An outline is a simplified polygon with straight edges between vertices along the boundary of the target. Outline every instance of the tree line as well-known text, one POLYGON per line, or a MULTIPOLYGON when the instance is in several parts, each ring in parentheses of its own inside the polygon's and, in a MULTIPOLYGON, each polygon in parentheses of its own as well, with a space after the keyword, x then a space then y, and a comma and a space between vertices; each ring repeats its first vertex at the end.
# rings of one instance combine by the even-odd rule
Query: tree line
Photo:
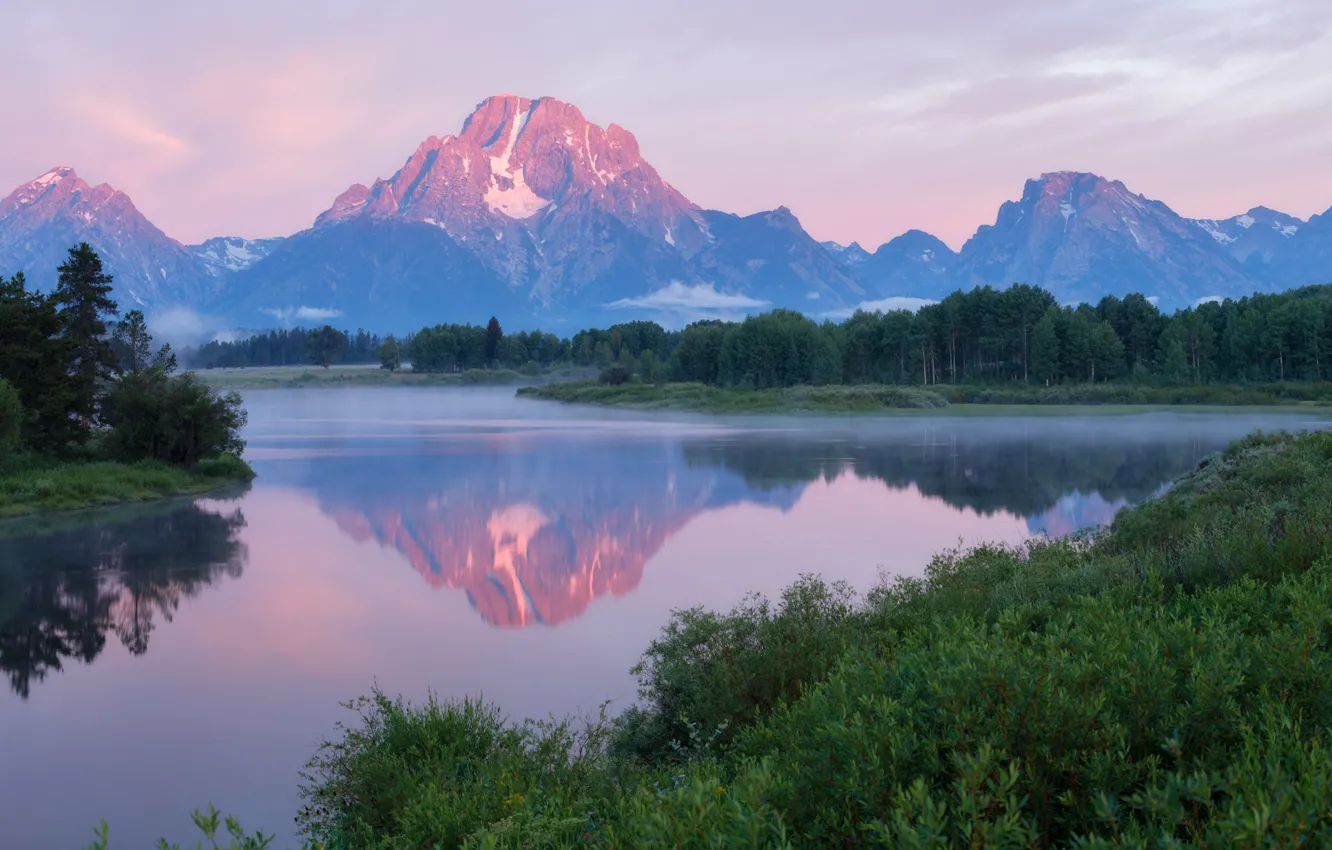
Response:
POLYGON ((326 355, 330 362, 357 364, 376 364, 380 362, 380 352, 385 340, 378 335, 359 329, 353 333, 345 330, 335 331, 336 336, 328 335, 323 327, 312 329, 301 328, 274 330, 235 340, 215 340, 186 353, 190 367, 202 369, 280 366, 294 366, 312 362, 313 357, 326 355))
POLYGON ((153 459, 191 468, 201 460, 225 454, 239 455, 243 445, 237 433, 246 420, 238 394, 218 395, 190 373, 176 374, 176 356, 168 346, 155 347, 143 314, 135 309, 120 317, 118 306, 110 296, 112 277, 104 271, 100 257, 88 244, 82 243, 70 249, 54 290, 48 294, 29 287, 22 272, 0 282, 0 463, 19 452, 45 456, 64 456, 94 441, 94 455, 127 461, 153 459))
POLYGON ((713 385, 764 388, 811 384, 1020 384, 1049 386, 1113 381, 1173 385, 1327 380, 1332 377, 1332 286, 1318 286, 1199 305, 1167 315, 1144 295, 1107 296, 1095 305, 1062 306, 1044 289, 1019 283, 1001 291, 988 286, 954 294, 916 311, 858 312, 841 322, 819 322, 794 311, 776 310, 739 321, 700 321, 673 332, 647 320, 581 331, 568 339, 539 331, 505 334, 493 318, 487 325, 444 324, 427 327, 405 338, 379 341, 376 355, 368 354, 379 338, 361 331, 354 338, 330 328, 301 331, 280 331, 235 342, 210 343, 200 365, 261 365, 276 362, 271 353, 282 349, 287 362, 373 362, 377 357, 387 369, 408 361, 413 370, 431 372, 494 368, 538 370, 560 365, 602 368, 613 380, 692 381, 713 385))

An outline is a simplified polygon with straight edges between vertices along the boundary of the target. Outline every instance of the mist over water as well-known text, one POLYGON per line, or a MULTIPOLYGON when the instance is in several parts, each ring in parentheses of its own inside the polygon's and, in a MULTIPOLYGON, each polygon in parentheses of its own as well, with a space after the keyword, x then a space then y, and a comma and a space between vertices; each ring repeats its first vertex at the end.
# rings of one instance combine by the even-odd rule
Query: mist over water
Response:
POLYGON ((1203 457, 1250 430, 1324 427, 1308 414, 1147 414, 1127 416, 951 416, 723 418, 578 408, 514 398, 511 390, 403 388, 251 392, 247 455, 260 477, 243 495, 145 506, 88 525, 38 534, 0 525, 0 819, 15 847, 85 846, 98 819, 108 819, 116 847, 190 838, 188 811, 209 802, 289 841, 297 802, 297 771, 344 713, 337 704, 375 685, 412 698, 484 694, 514 717, 593 712, 606 699, 619 709, 635 697, 629 668, 676 607, 728 608, 753 590, 774 595, 804 572, 869 588, 883 576, 918 575, 936 552, 961 545, 1012 543, 1104 525, 1123 507, 1149 498, 1203 457))

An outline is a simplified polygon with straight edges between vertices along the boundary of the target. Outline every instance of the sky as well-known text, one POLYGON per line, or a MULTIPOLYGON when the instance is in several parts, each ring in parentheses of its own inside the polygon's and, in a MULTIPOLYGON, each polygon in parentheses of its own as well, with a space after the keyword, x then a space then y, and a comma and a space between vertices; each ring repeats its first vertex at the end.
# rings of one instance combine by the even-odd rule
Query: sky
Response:
POLYGON ((489 94, 549 96, 575 104, 595 124, 618 123, 637 136, 644 158, 698 205, 744 214, 786 205, 814 237, 873 247, 913 227, 930 231, 956 248, 1022 190, 1024 180, 1052 171, 1080 169, 1118 180, 1190 217, 1229 217, 1261 204, 1305 218, 1332 207, 1332 4, 1324 0, 829 0, 678 0, 650 3, 509 0, 501 4, 394 0, 190 0, 45 0, 0 5, 6 72, 0 76, 0 195, 58 165, 73 166, 84 179, 121 188, 157 226, 186 243, 220 235, 271 237, 303 229, 349 185, 392 175, 426 136, 456 133, 471 110, 489 94))

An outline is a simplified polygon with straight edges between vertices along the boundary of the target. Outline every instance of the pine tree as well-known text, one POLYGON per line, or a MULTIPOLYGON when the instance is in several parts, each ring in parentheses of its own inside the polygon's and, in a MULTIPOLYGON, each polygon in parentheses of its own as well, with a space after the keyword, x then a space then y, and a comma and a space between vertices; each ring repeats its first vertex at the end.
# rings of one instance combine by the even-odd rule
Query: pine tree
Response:
POLYGON ((115 368, 116 358, 108 333, 107 319, 116 315, 118 305, 110 298, 112 277, 104 272, 100 257, 85 241, 69 250, 68 260, 57 269, 60 273, 53 300, 59 306, 63 327, 63 336, 70 342, 72 357, 72 372, 76 379, 74 387, 76 395, 73 412, 86 420, 91 418, 96 408, 99 382, 108 377, 115 368))
POLYGON ((1051 306, 1034 326, 1032 334, 1031 351, 1031 372, 1037 380, 1047 385, 1057 380, 1060 373, 1061 358, 1060 343, 1055 319, 1059 314, 1059 308, 1051 306))
POLYGON ((503 332, 497 318, 492 315, 485 329, 485 353, 486 365, 493 365, 497 357, 500 343, 503 338, 503 332))

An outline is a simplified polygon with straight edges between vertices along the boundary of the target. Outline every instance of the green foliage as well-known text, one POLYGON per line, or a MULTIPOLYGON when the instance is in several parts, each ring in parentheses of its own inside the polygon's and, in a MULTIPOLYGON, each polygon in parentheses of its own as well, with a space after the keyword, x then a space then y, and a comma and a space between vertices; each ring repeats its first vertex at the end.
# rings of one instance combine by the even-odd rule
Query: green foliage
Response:
POLYGON ((180 466, 192 467, 204 459, 225 454, 240 455, 245 447, 238 433, 247 420, 240 396, 233 392, 221 396, 191 372, 173 376, 158 367, 124 376, 108 395, 104 405, 103 420, 111 428, 108 445, 114 456, 122 460, 153 459, 180 466))
POLYGON ((329 325, 310 331, 307 337, 307 355, 311 363, 328 369, 347 345, 347 339, 345 334, 329 325))
MULTIPOLYGON (((847 386, 797 387, 762 390, 719 388, 696 384, 668 384, 628 383, 627 377, 624 384, 616 385, 605 382, 563 382, 519 389, 519 395, 576 403, 640 407, 646 409, 698 410, 716 413, 797 412, 873 412, 891 409, 935 409, 947 407, 949 402, 936 392, 911 387, 847 386)), ((611 366, 606 371, 625 367, 611 366)))
POLYGON ((390 334, 384 341, 380 348, 380 368, 394 373, 401 367, 402 359, 401 349, 395 337, 390 334))
POLYGON ((617 387, 627 384, 632 380, 633 374, 632 370, 626 366, 619 364, 616 364, 605 367, 601 371, 598 378, 598 383, 603 385, 617 387))
POLYGON ((90 419, 95 413, 97 384, 112 373, 116 365, 116 356, 108 334, 107 319, 116 315, 118 305, 110 298, 112 277, 104 272, 100 257, 85 241, 69 249, 67 261, 58 268, 59 276, 53 299, 60 309, 63 335, 68 342, 68 349, 71 359, 70 379, 75 383, 73 412, 90 419))
POLYGON ((1065 405, 1243 405, 1254 406, 1305 403, 1332 404, 1332 383, 1318 382, 1273 384, 1209 385, 1172 385, 1158 386, 1118 382, 1093 384, 1065 384, 1048 386, 988 385, 935 386, 932 390, 956 404, 1065 405))
POLYGON ((440 702, 432 695, 423 706, 412 706, 376 693, 348 704, 360 721, 343 729, 342 739, 325 743, 307 766, 302 796, 307 801, 297 820, 311 837, 335 847, 366 847, 388 840, 395 846, 452 848, 477 845, 474 840, 484 831, 503 846, 516 846, 519 839, 543 846, 568 846, 595 825, 590 802, 601 799, 611 790, 609 777, 602 768, 608 726, 604 719, 577 729, 569 722, 506 724, 496 707, 475 701, 440 702))
POLYGON ((158 461, 144 460, 131 463, 82 460, 57 460, 19 455, 0 467, 0 517, 20 516, 39 512, 79 509, 209 491, 227 483, 252 480, 254 473, 240 458, 227 455, 202 461, 192 470, 181 469, 158 461))
POLYGON ((19 448, 23 415, 23 409, 18 394, 8 382, 0 377, 0 468, 2 468, 19 448))
POLYGON ((64 319, 54 298, 28 289, 21 273, 8 280, 0 279, 0 375, 15 388, 25 412, 22 435, 26 447, 33 451, 58 452, 87 437, 77 414, 90 408, 91 397, 84 392, 87 388, 74 378, 74 344, 64 333, 64 319))
POLYGON ((125 374, 134 374, 149 368, 158 368, 171 373, 176 367, 176 358, 169 345, 165 345, 156 352, 152 350, 152 337, 148 330, 145 317, 140 310, 129 311, 117 324, 111 338, 116 373, 125 374))
MULTIPOLYGON (((602 369, 617 363, 636 370, 646 383, 676 382, 754 390, 847 384, 1019 390, 1029 385, 1077 392, 1109 382, 1130 382, 1133 387, 1169 387, 1192 390, 1205 386, 1318 383, 1332 378, 1332 286, 1314 287, 1197 306, 1166 317, 1142 295, 1108 296, 1096 305, 1058 306, 1047 291, 1017 283, 1005 290, 982 287, 954 294, 916 311, 858 312, 840 324, 816 322, 791 310, 777 310, 737 322, 705 321, 671 332, 652 322, 637 321, 581 331, 569 339, 539 332, 503 333, 497 321, 486 326, 449 324, 427 327, 401 341, 417 372, 441 372, 498 367, 519 371, 532 361, 545 370, 557 365, 602 369), (643 363, 667 364, 667 376, 645 375, 643 363)), ((294 364, 303 342, 320 336, 323 330, 275 332, 232 343, 209 343, 192 358, 201 367, 294 364)), ((361 331, 336 347, 332 360, 381 363, 378 338, 361 331)))
MULTIPOLYGON (((258 831, 252 834, 247 834, 236 817, 229 815, 225 817, 210 803, 207 814, 197 809, 191 815, 191 820, 203 837, 196 844, 197 850, 269 850, 275 837, 258 831)), ((103 820, 95 833, 95 840, 86 850, 112 850, 109 827, 103 820)), ((170 844, 164 839, 160 839, 155 846, 159 850, 180 850, 180 844, 170 844)), ((322 850, 323 845, 308 841, 303 843, 304 850, 322 850)))
POLYGON ((486 365, 490 366, 496 363, 499 355, 500 344, 503 340, 504 336, 501 326, 496 317, 492 316, 485 329, 484 348, 486 365))

